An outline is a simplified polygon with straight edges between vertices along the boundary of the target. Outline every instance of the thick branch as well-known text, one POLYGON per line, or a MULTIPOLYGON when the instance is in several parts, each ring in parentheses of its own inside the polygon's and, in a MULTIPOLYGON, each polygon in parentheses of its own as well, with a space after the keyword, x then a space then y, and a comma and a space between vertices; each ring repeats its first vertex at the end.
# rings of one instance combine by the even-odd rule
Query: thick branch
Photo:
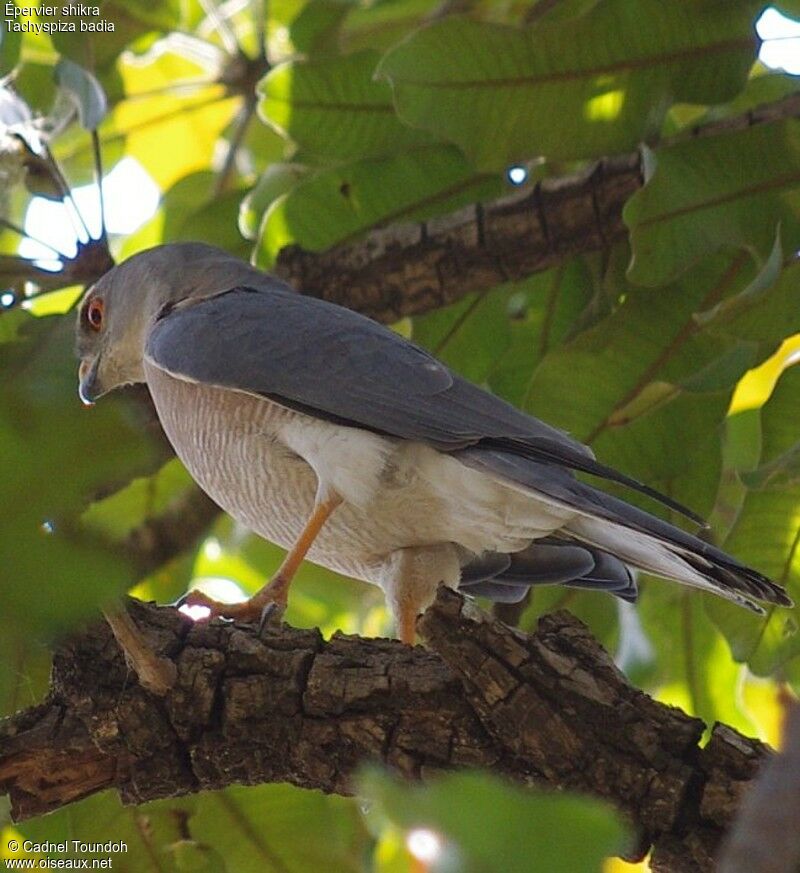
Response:
POLYGON ((338 635, 326 643, 316 630, 266 629, 261 640, 252 627, 216 622, 194 625, 175 610, 131 602, 130 612, 161 654, 175 661, 179 680, 165 699, 146 694, 128 670, 106 624, 98 624, 60 649, 55 655, 51 692, 45 704, 20 713, 0 724, 0 786, 9 794, 16 819, 38 815, 105 788, 116 788, 129 804, 240 783, 284 782, 348 794, 352 770, 364 760, 380 760, 412 779, 457 766, 482 766, 521 782, 576 789, 610 799, 639 827, 642 849, 654 845, 654 870, 707 871, 720 837, 767 750, 760 744, 718 725, 707 748, 699 749, 702 722, 654 701, 630 685, 581 623, 565 612, 543 618, 535 635, 527 636, 490 618, 444 589, 419 625, 433 652, 395 642, 338 635))
MULTIPOLYGON (((425 222, 376 228, 361 240, 319 253, 307 252, 294 245, 280 252, 276 271, 294 287, 364 313, 380 321, 389 322, 451 303, 472 292, 487 290, 503 282, 520 279, 560 263, 570 256, 605 249, 627 233, 621 216, 624 204, 643 184, 639 153, 604 159, 577 175, 544 180, 532 189, 490 203, 473 205, 453 214, 425 222)), ((696 127, 680 135, 679 140, 730 132, 800 114, 800 94, 734 117, 696 127)))

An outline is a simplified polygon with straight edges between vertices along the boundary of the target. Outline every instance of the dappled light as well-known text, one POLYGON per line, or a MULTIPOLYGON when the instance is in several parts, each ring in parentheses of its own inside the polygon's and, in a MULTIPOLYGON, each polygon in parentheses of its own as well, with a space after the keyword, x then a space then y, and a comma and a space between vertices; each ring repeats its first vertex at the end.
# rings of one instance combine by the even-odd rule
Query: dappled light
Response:
POLYGON ((611 122, 618 117, 623 108, 625 100, 625 92, 621 89, 614 89, 592 97, 587 101, 584 109, 586 120, 600 122, 611 122))
POLYGON ((421 862, 432 865, 440 861, 443 851, 442 839, 437 833, 429 829, 417 828, 408 832, 406 836, 406 845, 410 853, 421 862))
MULTIPOLYGON (((800 6, 634 0, 522 0, 512 3, 195 0, 103 3, 92 31, 43 30, 60 16, 19 3, 0 27, 0 499, 0 716, 23 713, 0 727, 0 859, 79 860, 80 852, 52 849, 68 833, 83 841, 126 842, 112 868, 256 873, 647 873, 696 852, 696 869, 710 869, 764 751, 754 738, 779 748, 788 709, 800 690, 800 27, 800 6), (340 334, 324 360, 306 320, 279 338, 292 354, 262 342, 241 361, 252 324, 237 310, 233 342, 217 327, 163 371, 182 386, 236 394, 402 447, 444 453, 469 484, 480 451, 524 457, 531 482, 492 472, 491 500, 468 493, 457 515, 497 525, 499 545, 455 549, 464 587, 447 623, 435 605, 403 644, 375 569, 385 556, 369 553, 357 580, 304 560, 284 610, 264 623, 212 618, 208 606, 176 605, 192 590, 227 605, 245 602, 282 568, 288 552, 233 520, 195 483, 166 434, 154 384, 123 384, 83 409, 78 396, 78 351, 84 380, 126 367, 113 353, 135 347, 139 371, 156 366, 144 338, 157 322, 198 305, 184 273, 172 280, 129 348, 110 335, 110 304, 80 300, 113 266, 155 245, 200 240, 272 272, 298 290, 382 322, 463 377, 562 432, 511 433, 483 411, 475 427, 430 421, 445 392, 340 334), (511 533, 529 543, 533 521, 499 497, 513 482, 514 496, 536 494, 555 515, 583 512, 568 501, 584 487, 605 524, 624 500, 637 523, 618 523, 614 548, 653 548, 643 510, 697 538, 668 557, 694 584, 716 568, 723 593, 744 564, 786 590, 795 606, 767 603, 764 615, 633 567, 635 586, 604 593, 601 567, 560 584, 523 575, 525 598, 509 604, 518 554, 500 570, 511 533), (669 505, 593 474, 589 456, 666 496, 669 505), (296 386, 299 371, 318 393, 315 407, 296 386), (410 436, 385 423, 405 414, 410 436), (572 445, 575 470, 553 448, 572 445), (467 573, 487 572, 470 594, 467 573), (190 373, 189 359, 214 375, 190 373)), ((404 512, 431 514, 424 547, 436 542, 457 476, 442 482, 432 507, 415 500, 404 512)), ((600 549, 591 536, 547 517, 535 531, 555 545, 600 549)), ((386 451, 381 486, 424 474, 386 451)), ((209 429, 234 427, 237 446, 252 438, 251 423, 227 413, 209 429)), ((225 463, 207 433, 196 432, 212 475, 225 463)), ((305 465, 307 446, 291 444, 281 462, 305 465)), ((260 279, 236 272, 240 296, 260 279)), ((384 508, 374 496, 364 511, 372 522, 384 508)), ((263 464, 241 479, 262 483, 263 464)), ((257 425, 265 446, 279 438, 257 425)))

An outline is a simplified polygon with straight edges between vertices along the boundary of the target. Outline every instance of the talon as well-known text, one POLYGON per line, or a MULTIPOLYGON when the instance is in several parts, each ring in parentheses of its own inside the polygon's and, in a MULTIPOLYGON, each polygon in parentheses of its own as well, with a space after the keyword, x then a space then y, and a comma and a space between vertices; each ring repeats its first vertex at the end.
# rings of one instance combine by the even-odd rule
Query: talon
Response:
POLYGON ((200 590, 194 589, 185 593, 175 601, 174 606, 179 609, 184 608, 201 607, 209 610, 209 615, 193 619, 196 620, 206 621, 216 617, 227 617, 227 611, 231 605, 218 602, 214 600, 200 590))

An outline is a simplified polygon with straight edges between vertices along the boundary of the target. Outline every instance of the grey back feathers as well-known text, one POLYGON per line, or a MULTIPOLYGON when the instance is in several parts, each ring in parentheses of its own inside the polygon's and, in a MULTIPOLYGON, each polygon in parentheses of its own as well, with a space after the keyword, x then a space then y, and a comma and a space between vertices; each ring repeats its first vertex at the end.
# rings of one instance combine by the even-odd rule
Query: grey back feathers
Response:
POLYGON ((265 396, 298 410, 338 423, 365 428, 386 435, 424 442, 442 451, 454 451, 476 445, 494 447, 548 464, 587 472, 634 488, 701 523, 693 513, 663 495, 596 461, 588 448, 565 433, 523 413, 501 399, 455 375, 425 351, 373 321, 341 307, 269 285, 265 288, 235 287, 208 298, 187 300, 185 305, 165 308, 149 335, 145 354, 171 374, 265 396))
POLYGON ((116 300, 129 294, 124 306, 139 305, 138 321, 147 321, 141 337, 145 357, 157 368, 177 378, 263 397, 316 418, 402 440, 421 442, 522 493, 569 510, 572 518, 555 534, 510 555, 491 552, 465 561, 461 582, 465 590, 507 600, 519 599, 531 585, 549 582, 611 591, 624 599, 634 600, 638 591, 628 564, 716 592, 756 610, 750 598, 783 604, 791 603, 782 588, 703 540, 576 479, 572 471, 582 471, 630 486, 693 518, 676 502, 596 461, 591 451, 572 437, 528 415, 457 376, 423 350, 375 322, 325 301, 297 294, 278 281, 213 248, 195 244, 161 247, 130 259, 96 287, 116 300))

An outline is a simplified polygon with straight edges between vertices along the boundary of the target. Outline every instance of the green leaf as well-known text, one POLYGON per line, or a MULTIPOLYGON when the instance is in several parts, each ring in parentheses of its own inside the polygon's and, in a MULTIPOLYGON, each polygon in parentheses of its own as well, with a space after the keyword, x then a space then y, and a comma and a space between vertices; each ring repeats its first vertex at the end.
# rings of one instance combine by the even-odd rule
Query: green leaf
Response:
POLYGON ((695 313, 693 317, 697 324, 702 327, 713 321, 719 323, 748 308, 755 303, 775 284, 783 266, 783 247, 781 241, 780 224, 775 235, 775 240, 771 253, 754 280, 747 285, 742 291, 735 295, 727 298, 706 311, 695 313))
POLYGON ((441 7, 440 0, 378 0, 368 5, 352 3, 340 34, 341 49, 345 52, 353 52, 367 48, 384 52, 394 46, 406 36, 432 20, 441 7))
POLYGON ((706 264, 681 283, 659 290, 658 295, 623 286, 624 299, 610 315, 578 334, 570 341, 554 349, 542 361, 534 374, 529 392, 531 412, 568 430, 579 438, 591 441, 608 430, 622 427, 631 421, 619 413, 633 403, 651 382, 667 383, 677 387, 727 350, 730 344, 720 339, 699 338, 692 316, 705 300, 713 299, 725 274, 724 265, 718 262, 706 264))
POLYGON ((190 241, 203 240, 227 250, 240 257, 247 258, 249 248, 239 232, 236 221, 242 197, 242 190, 236 188, 218 195, 215 190, 216 175, 209 171, 190 174, 176 182, 162 197, 158 211, 148 223, 126 240, 123 252, 126 256, 164 240, 172 242, 183 240, 190 241))
MULTIPOLYGON (((725 639, 708 616, 706 607, 719 599, 667 581, 644 576, 643 593, 636 607, 644 632, 658 653, 649 675, 650 688, 658 689, 659 700, 681 707, 690 714, 700 717, 710 728, 717 720, 729 724, 750 735, 754 735, 754 725, 740 707, 735 691, 742 669, 733 659, 725 639)), ((757 629, 759 622, 753 614, 739 608, 743 622, 757 629)))
POLYGON ((744 85, 757 48, 748 11, 717 5, 662 3, 657 0, 606 0, 582 18, 544 22, 523 30, 451 17, 415 33, 384 57, 377 74, 391 81, 400 118, 458 144, 479 168, 496 168, 536 155, 562 159, 584 158, 632 148, 657 132, 670 103, 676 100, 698 103, 716 103, 731 99, 744 85))
MULTIPOLYGON (((691 127, 739 116, 770 103, 779 101, 800 91, 800 77, 780 71, 768 70, 760 71, 757 66, 745 87, 734 99, 726 103, 710 106, 706 111, 692 117, 686 124, 691 127)), ((695 110, 699 107, 676 106, 671 114, 675 115, 678 110, 695 110)), ((683 125, 677 124, 673 133, 678 133, 683 125)))
POLYGON ((289 0, 280 0, 270 4, 270 17, 273 27, 285 26, 295 54, 313 56, 327 52, 335 52, 337 48, 337 40, 342 23, 352 5, 347 0, 289 0))
POLYGON ((565 793, 556 794, 513 786, 487 774, 461 773, 439 777, 423 786, 405 784, 377 770, 369 770, 360 779, 361 793, 379 804, 385 816, 407 831, 421 829, 433 831, 444 841, 441 858, 433 869, 480 873, 491 869, 508 873, 529 873, 533 870, 561 873, 599 871, 605 858, 625 849, 626 833, 617 815, 606 805, 598 801, 565 793))
POLYGON ((797 217, 800 200, 800 121, 788 120, 715 137, 706 137, 658 150, 656 171, 646 185, 629 200, 624 211, 624 220, 630 229, 633 254, 628 275, 633 282, 650 286, 661 285, 683 272, 700 257, 724 248, 734 247, 748 249, 762 262, 767 261, 774 248, 776 226, 782 225, 784 250, 791 251, 800 246, 800 228, 797 217))
POLYGON ((66 92, 75 104, 78 110, 80 122, 83 128, 90 131, 96 130, 100 123, 107 114, 108 108, 105 92, 96 77, 90 72, 67 58, 62 58, 55 67, 55 80, 66 92))
POLYGON ((265 212, 272 202, 292 188, 310 172, 303 164, 289 163, 277 163, 269 165, 261 176, 255 186, 241 201, 238 218, 238 226, 241 234, 248 239, 255 239, 265 212))
POLYGON ((259 112, 265 121, 310 154, 345 160, 397 152, 411 145, 429 141, 430 137, 401 123, 396 115, 389 86, 384 82, 375 81, 373 77, 380 55, 370 50, 347 56, 318 61, 294 61, 275 67, 259 84, 259 112))
POLYGON ((195 796, 149 803, 134 807, 123 807, 116 796, 109 792, 80 801, 47 816, 27 821, 17 826, 23 838, 38 842, 68 842, 67 852, 55 852, 50 856, 64 861, 87 856, 73 849, 73 839, 88 843, 124 842, 125 850, 88 856, 110 857, 114 868, 129 871, 157 870, 164 873, 208 871, 212 873, 262 873, 269 870, 278 873, 358 873, 362 868, 358 860, 370 842, 353 800, 278 784, 247 787, 235 787, 219 792, 205 792, 195 796), (312 826, 317 839, 307 838, 312 826))
MULTIPOLYGON (((800 405, 800 367, 794 366, 784 371, 772 395, 761 411, 762 434, 761 481, 752 481, 736 524, 725 544, 726 549, 786 587, 796 604, 800 603, 800 484, 792 474, 776 481, 762 474, 787 459, 791 465, 797 443, 797 410, 800 405)), ((779 671, 800 685, 800 604, 791 609, 771 608, 766 619, 758 622, 746 622, 726 605, 708 602, 710 614, 727 638, 737 660, 746 661, 757 674, 766 675, 779 671)))
MULTIPOLYGON (((781 272, 774 283, 759 289, 755 295, 748 294, 730 311, 721 310, 722 319, 708 322, 708 331, 766 344, 771 344, 800 331, 800 308, 797 304, 797 290, 800 279, 800 264, 795 260, 781 272)), ((767 265, 761 270, 761 275, 769 274, 771 268, 767 265)), ((759 279, 755 278, 747 287, 758 287, 759 279)), ((735 300, 740 295, 733 295, 735 300)))
POLYGON ((475 172, 455 148, 448 146, 430 146, 383 159, 369 159, 323 171, 297 185, 288 193, 274 202, 265 216, 256 253, 257 263, 265 268, 271 265, 282 247, 296 243, 309 251, 321 251, 333 245, 355 237, 379 222, 398 222, 418 220, 496 195, 502 187, 502 180, 475 172))
POLYGON ((27 318, 23 340, 0 345, 0 453, 6 462, 0 484, 0 551, 4 556, 3 621, 36 634, 50 633, 88 615, 100 603, 107 602, 135 581, 135 571, 112 551, 95 541, 79 525, 79 516, 92 494, 101 487, 105 489, 151 469, 157 455, 142 430, 129 417, 129 411, 120 399, 108 398, 91 411, 82 408, 76 394, 76 363, 73 357, 73 318, 57 317, 27 318))
POLYGON ((174 26, 177 22, 174 1, 151 3, 135 0, 131 2, 120 0, 106 0, 98 4, 83 4, 83 10, 89 9, 89 14, 81 14, 80 4, 41 4, 37 20, 59 27, 50 34, 53 46, 62 55, 97 73, 113 75, 113 64, 123 49, 144 33, 160 25, 166 27, 174 26), (64 15, 64 9, 71 6, 74 14, 64 15), (94 8, 99 8, 99 15, 90 14, 94 8), (43 13, 44 8, 52 11, 48 14, 43 13))
POLYGON ((750 489, 780 488, 800 486, 800 441, 782 455, 767 463, 760 466, 757 470, 742 474, 741 478, 744 484, 750 489))
POLYGON ((492 390, 516 405, 524 405, 535 366, 552 347, 558 345, 574 325, 589 301, 591 281, 583 259, 573 259, 565 265, 534 275, 523 281, 498 287, 478 295, 470 295, 454 304, 434 310, 413 320, 413 338, 462 375, 477 383, 488 384, 492 390))
MULTIPOLYGON (((9 20, 6 14, 0 20, 0 77, 4 76, 11 72, 17 63, 19 56, 21 44, 21 33, 8 28, 7 21, 9 20)), ((11 21, 17 21, 18 19, 12 17, 11 21)), ((15 6, 12 2, 10 5, 15 6)), ((10 4, 6 3, 6 7, 10 4)))

